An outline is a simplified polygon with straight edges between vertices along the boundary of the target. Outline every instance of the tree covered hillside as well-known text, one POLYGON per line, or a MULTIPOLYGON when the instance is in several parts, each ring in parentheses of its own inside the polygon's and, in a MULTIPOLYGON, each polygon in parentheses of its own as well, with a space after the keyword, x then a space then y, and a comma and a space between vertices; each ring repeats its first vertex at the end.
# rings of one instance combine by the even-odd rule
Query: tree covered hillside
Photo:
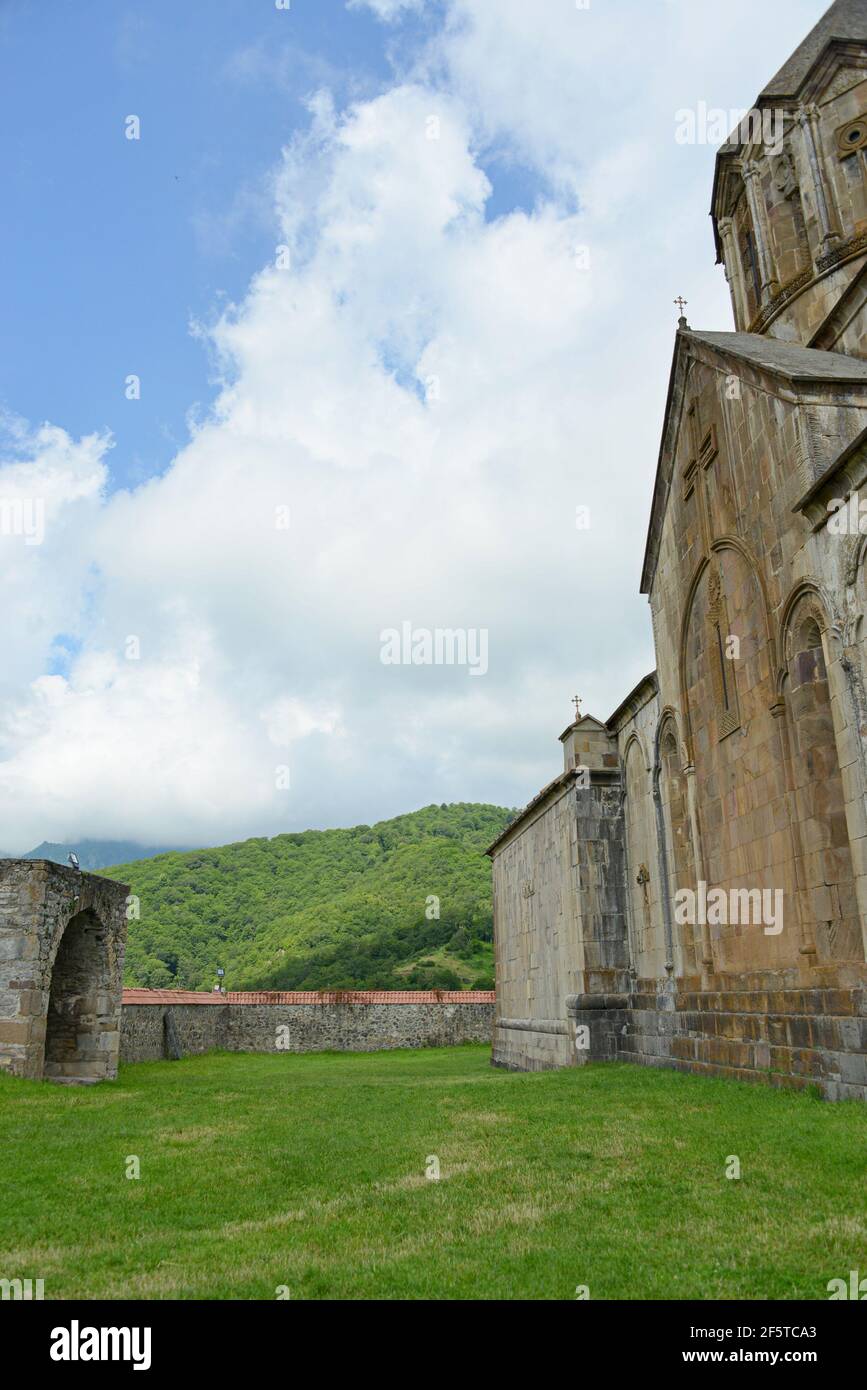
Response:
POLYGON ((125 983, 141 987, 211 989, 221 966, 228 989, 256 989, 493 987, 491 875, 484 850, 509 822, 515 812, 488 805, 458 804, 431 807, 371 826, 287 834, 198 851, 170 853, 113 867, 106 874, 127 884, 140 902, 140 919, 130 921, 125 983))

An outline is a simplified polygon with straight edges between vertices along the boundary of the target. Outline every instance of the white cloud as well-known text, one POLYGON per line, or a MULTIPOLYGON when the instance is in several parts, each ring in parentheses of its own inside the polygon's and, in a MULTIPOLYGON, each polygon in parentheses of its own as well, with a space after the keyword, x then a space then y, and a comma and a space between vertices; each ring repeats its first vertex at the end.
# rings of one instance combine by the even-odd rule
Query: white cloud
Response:
MULTIPOLYGON (((771 0, 757 8, 753 0, 732 0, 724 9, 687 0, 609 4, 599 0, 580 10, 572 0, 550 0, 534 5, 522 0, 449 0, 447 22, 425 51, 421 69, 446 74, 447 84, 474 113, 479 127, 490 137, 504 136, 512 149, 555 181, 561 191, 583 200, 585 175, 626 147, 642 146, 657 198, 651 217, 663 211, 665 198, 679 193, 665 175, 675 155, 683 183, 686 161, 674 147, 675 110, 703 100, 722 107, 748 107, 783 60, 791 53, 823 11, 821 0, 771 0)), ((691 170, 705 181, 705 204, 709 204, 711 171, 704 162, 693 160, 691 170)), ((627 184, 635 211, 637 190, 627 184)))
MULTIPOLYGON (((106 439, 73 440, 48 426, 18 443, 0 483, 51 498, 45 545, 28 549, 3 538, 0 565, 20 604, 0 620, 5 649, 16 653, 0 727, 0 847, 14 849, 82 834, 192 843, 377 818, 436 800, 523 801, 554 774, 574 689, 603 718, 653 662, 646 603, 636 595, 675 318, 674 295, 684 291, 701 326, 728 326, 725 286, 714 262, 706 215, 713 155, 674 144, 674 110, 688 101, 671 77, 689 35, 693 84, 737 88, 745 33, 722 30, 705 52, 689 5, 574 8, 569 4, 451 0, 448 25, 403 82, 341 113, 325 91, 312 100, 309 135, 288 145, 273 181, 274 243, 291 247, 291 269, 262 268, 243 301, 209 333, 225 380, 214 410, 161 478, 104 502, 106 439), (417 626, 486 629, 490 673, 477 680, 461 668, 387 667, 380 660, 380 632, 408 620, 417 626), (533 209, 486 222, 491 147, 507 151, 544 174, 549 192, 533 209), (51 641, 62 631, 82 642, 61 674, 47 675, 51 641), (289 762, 291 789, 276 786, 275 767, 289 762), (576 530, 576 506, 590 508, 591 530, 576 530), (130 636, 140 644, 139 659, 125 659, 130 636)), ((369 0, 385 19, 399 4, 369 0)))
POLYGON ((4 599, 0 609, 0 641, 4 653, 0 671, 0 701, 10 698, 22 684, 42 673, 56 634, 80 635, 84 630, 92 590, 96 582, 89 546, 92 526, 100 507, 107 478, 106 456, 110 440, 95 434, 76 442, 61 429, 46 425, 31 431, 20 420, 7 416, 0 419, 0 582, 4 599))
POLYGON ((399 17, 406 12, 422 10, 424 0, 348 0, 347 9, 370 9, 382 20, 389 22, 399 17))

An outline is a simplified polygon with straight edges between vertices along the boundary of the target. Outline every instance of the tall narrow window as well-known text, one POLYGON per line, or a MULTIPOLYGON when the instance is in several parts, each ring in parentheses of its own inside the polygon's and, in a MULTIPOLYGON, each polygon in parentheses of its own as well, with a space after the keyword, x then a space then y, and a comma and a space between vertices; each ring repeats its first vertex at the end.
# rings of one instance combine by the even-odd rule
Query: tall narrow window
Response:
POLYGON ((729 654, 731 636, 721 574, 718 570, 713 570, 709 579, 708 598, 708 620, 711 631, 711 651, 709 655, 714 689, 718 734, 719 739, 726 737, 740 727, 740 720, 735 665, 729 654))
POLYGON ((726 671, 726 660, 722 635, 718 620, 715 625, 718 653, 720 666, 723 702, 726 711, 730 710, 730 704, 728 686, 728 681, 726 671))

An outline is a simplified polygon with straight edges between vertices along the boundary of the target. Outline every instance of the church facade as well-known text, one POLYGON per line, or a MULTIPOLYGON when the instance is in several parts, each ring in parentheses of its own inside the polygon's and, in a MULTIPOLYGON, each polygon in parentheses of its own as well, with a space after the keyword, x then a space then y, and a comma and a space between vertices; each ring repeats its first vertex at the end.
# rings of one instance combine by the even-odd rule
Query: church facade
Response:
POLYGON ((657 666, 606 721, 580 716, 562 733, 563 769, 489 848, 493 869, 497 1000, 493 1062, 519 1070, 615 1059, 794 1086, 817 1084, 829 1098, 867 1098, 867 416, 867 0, 838 0, 759 97, 754 111, 718 153, 711 208, 716 245, 731 290, 735 332, 694 332, 682 317, 676 340, 641 586, 650 603, 657 666))

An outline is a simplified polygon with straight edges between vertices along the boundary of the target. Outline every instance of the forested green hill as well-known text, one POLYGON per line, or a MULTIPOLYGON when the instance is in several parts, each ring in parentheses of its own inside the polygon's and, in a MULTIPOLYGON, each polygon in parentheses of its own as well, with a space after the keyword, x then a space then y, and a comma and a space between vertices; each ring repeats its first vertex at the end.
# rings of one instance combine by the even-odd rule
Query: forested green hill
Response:
POLYGON ((493 987, 491 867, 483 852, 515 813, 489 805, 457 804, 431 807, 371 826, 287 834, 198 851, 169 853, 110 868, 108 876, 127 883, 140 901, 140 919, 130 921, 125 981, 128 986, 211 989, 221 966, 229 989, 256 989, 493 987))

